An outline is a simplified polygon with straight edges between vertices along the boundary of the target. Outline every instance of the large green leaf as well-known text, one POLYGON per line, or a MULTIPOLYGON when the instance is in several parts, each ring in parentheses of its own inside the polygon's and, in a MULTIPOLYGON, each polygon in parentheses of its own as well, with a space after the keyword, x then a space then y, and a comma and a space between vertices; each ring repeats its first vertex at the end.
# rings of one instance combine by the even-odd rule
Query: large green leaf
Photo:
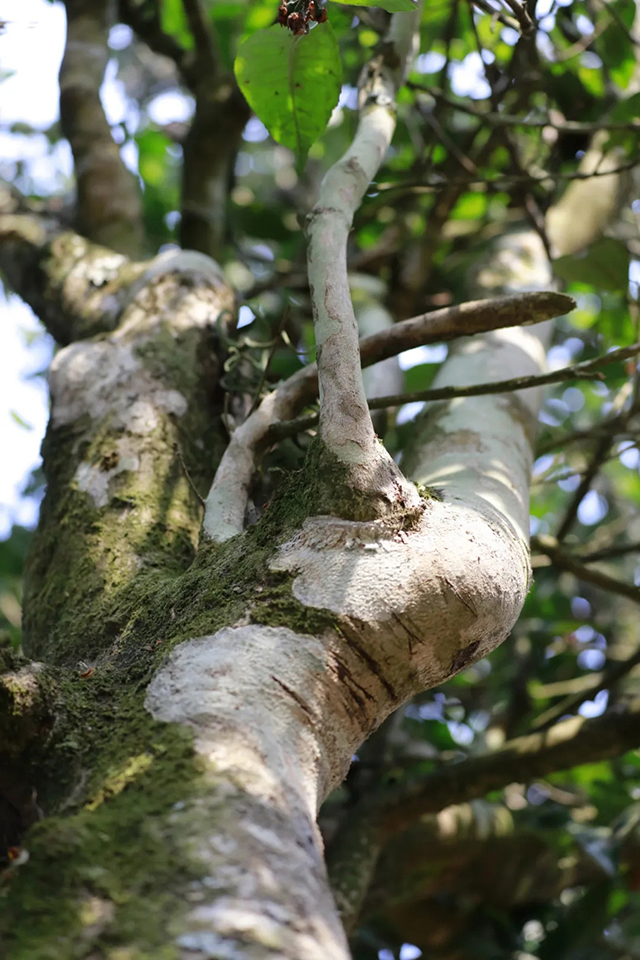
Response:
POLYGON ((369 6, 381 8, 391 13, 412 11, 416 10, 418 5, 417 0, 335 0, 341 4, 359 6, 369 6))
POLYGON ((295 151, 299 168, 303 165, 310 147, 325 128, 339 97, 341 86, 341 65, 338 44, 333 30, 328 22, 316 26, 306 35, 297 38, 277 25, 257 31, 245 40, 239 50, 235 63, 235 72, 240 87, 249 104, 277 142, 295 151))

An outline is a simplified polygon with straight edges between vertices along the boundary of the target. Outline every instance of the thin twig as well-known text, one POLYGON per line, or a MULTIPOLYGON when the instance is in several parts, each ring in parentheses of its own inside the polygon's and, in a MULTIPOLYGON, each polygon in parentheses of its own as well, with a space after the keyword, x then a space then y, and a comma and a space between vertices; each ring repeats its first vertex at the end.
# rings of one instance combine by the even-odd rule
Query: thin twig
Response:
MULTIPOLYGON (((597 474, 608 458, 610 450, 614 443, 615 437, 614 433, 606 433, 600 438, 586 471, 584 471, 582 480, 570 502, 557 534, 558 541, 561 542, 565 539, 576 519, 581 502, 589 490, 597 474)), ((628 399, 632 389, 632 382, 628 380, 618 392, 613 404, 613 414, 619 417, 621 424, 626 426, 635 409, 633 406, 623 412, 624 405, 628 399)), ((634 377, 634 382, 636 381, 637 373, 637 368, 634 377)))
POLYGON ((254 412, 261 400, 261 396, 265 381, 269 368, 281 339, 284 330, 289 318, 291 311, 290 305, 288 302, 283 311, 278 328, 272 342, 257 385, 254 398, 248 415, 254 412))
POLYGON ((375 185, 375 192, 386 194, 393 191, 420 193, 429 193, 439 190, 446 189, 453 185, 471 186, 476 185, 492 185, 527 182, 544 184, 548 181, 562 181, 585 180, 599 177, 610 176, 632 170, 640 164, 640 156, 632 160, 613 168, 589 173, 577 171, 570 173, 558 172, 554 173, 546 172, 537 176, 529 174, 521 175, 504 174, 497 177, 477 178, 443 178, 437 182, 432 183, 412 182, 383 183, 375 185))
POLYGON ((455 110, 476 118, 486 124, 494 126, 506 126, 542 129, 549 127, 565 132, 591 134, 604 130, 611 131, 619 131, 640 130, 640 120, 623 123, 614 123, 584 122, 572 120, 555 120, 550 117, 538 120, 521 117, 494 111, 484 111, 476 108, 465 102, 458 102, 439 89, 412 81, 408 81, 407 86, 414 91, 428 94, 436 100, 455 110))
MULTIPOLYGON (((611 352, 598 358, 537 376, 520 377, 502 381, 496 381, 459 387, 451 386, 370 399, 368 403, 370 410, 383 409, 415 402, 443 401, 460 398, 517 391, 570 380, 599 378, 598 371, 606 365, 626 359, 637 354, 640 350, 640 343, 611 352)), ((269 438, 273 440, 293 435, 317 425, 318 419, 316 414, 273 425, 269 438)))
POLYGON ((581 481, 570 502, 558 531, 557 536, 558 542, 562 542, 570 531, 577 517, 580 504, 589 490, 597 474, 607 458, 615 439, 612 435, 604 435, 600 439, 587 468, 583 473, 581 481))

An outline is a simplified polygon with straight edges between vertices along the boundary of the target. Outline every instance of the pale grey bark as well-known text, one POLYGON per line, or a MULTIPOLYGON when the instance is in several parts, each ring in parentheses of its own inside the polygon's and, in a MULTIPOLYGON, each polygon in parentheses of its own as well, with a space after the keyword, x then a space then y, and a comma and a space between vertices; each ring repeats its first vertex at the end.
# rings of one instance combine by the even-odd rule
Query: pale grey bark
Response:
MULTIPOLYGON (((158 642, 176 646, 160 664, 148 657, 142 673, 128 680, 153 720, 186 728, 192 737, 200 778, 195 789, 185 780, 179 800, 153 812, 139 829, 174 838, 194 857, 188 884, 178 877, 167 901, 178 908, 162 932, 183 960, 346 960, 349 952, 328 885, 315 818, 321 800, 341 780, 359 743, 401 703, 484 656, 506 638, 520 611, 529 583, 528 486, 539 391, 520 398, 457 399, 434 407, 416 432, 404 466, 408 475, 438 488, 419 492, 377 447, 362 388, 352 304, 341 282, 348 226, 331 222, 329 192, 348 182, 350 215, 367 185, 355 148, 325 183, 312 227, 311 279, 322 352, 319 367, 323 443, 363 491, 374 486, 391 508, 375 518, 349 519, 312 504, 299 524, 282 522, 266 552, 256 550, 262 529, 243 531, 244 502, 255 464, 257 443, 315 375, 307 373, 272 394, 232 437, 212 502, 216 514, 194 565, 173 544, 181 538, 194 553, 201 509, 175 446, 188 438, 193 462, 213 453, 216 416, 203 398, 206 364, 196 364, 233 296, 214 266, 183 276, 181 260, 134 273, 138 281, 119 305, 116 328, 99 339, 73 343, 57 355, 51 375, 53 406, 46 460, 51 482, 39 535, 48 563, 71 566, 64 593, 43 562, 31 570, 31 645, 67 668, 97 636, 94 670, 118 671, 122 649, 133 663, 158 642), (260 606, 260 594, 281 584, 287 623, 260 623, 259 611, 278 614, 278 604, 260 606), (152 584, 133 604, 125 586, 152 584), (81 579, 96 568, 102 605, 95 603, 96 585, 81 579), (108 609, 115 636, 95 622, 108 609), (266 568, 243 566, 255 550, 266 568), (340 265, 328 248, 340 239, 340 265), (166 572, 158 585, 152 565, 166 572)), ((442 369, 439 383, 457 383, 534 373, 544 368, 544 334, 516 328, 460 343, 442 369)), ((479 278, 482 288, 538 289, 551 283, 544 251, 536 235, 524 231, 506 236, 479 278)), ((362 113, 363 146, 375 138, 377 162, 394 126, 388 108, 379 99, 362 113)), ((78 775, 70 787, 91 812, 106 801, 85 796, 86 785, 78 775)), ((154 728, 132 759, 153 765, 154 728)), ((118 933, 117 947, 138 949, 135 932, 118 933)), ((108 909, 115 912, 140 891, 127 889, 108 909)), ((77 955, 77 940, 60 945, 63 960, 77 955)), ((101 933, 89 930, 81 941, 89 950, 101 933)), ((41 252, 47 240, 40 233, 34 243, 41 252)), ((356 894, 365 895, 367 875, 356 894)))

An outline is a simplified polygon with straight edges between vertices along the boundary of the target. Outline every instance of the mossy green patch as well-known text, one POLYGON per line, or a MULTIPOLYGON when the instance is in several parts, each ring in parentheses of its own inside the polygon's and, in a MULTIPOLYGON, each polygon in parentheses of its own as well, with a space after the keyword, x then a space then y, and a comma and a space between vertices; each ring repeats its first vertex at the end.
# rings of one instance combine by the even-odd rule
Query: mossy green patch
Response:
MULTIPOLYGON (((144 720, 145 742, 135 745, 143 751, 124 758, 132 743, 118 745, 123 726, 120 722, 111 754, 120 754, 119 767, 106 765, 102 786, 79 812, 67 818, 51 817, 32 828, 25 843, 30 858, 24 866, 15 869, 0 888, 0 944, 8 960, 71 960, 91 949, 106 957, 121 943, 129 948, 131 958, 172 960, 178 953, 168 933, 188 908, 184 890, 193 879, 203 875, 197 861, 185 847, 191 804, 196 818, 203 815, 194 801, 215 789, 210 776, 205 777, 199 760, 193 755, 189 735, 182 729, 156 723, 147 716, 144 720), (176 804, 183 811, 177 823, 175 815, 176 804)), ((207 817, 212 820, 212 804, 207 805, 207 817)), ((143 727, 134 725, 140 735, 143 727)))

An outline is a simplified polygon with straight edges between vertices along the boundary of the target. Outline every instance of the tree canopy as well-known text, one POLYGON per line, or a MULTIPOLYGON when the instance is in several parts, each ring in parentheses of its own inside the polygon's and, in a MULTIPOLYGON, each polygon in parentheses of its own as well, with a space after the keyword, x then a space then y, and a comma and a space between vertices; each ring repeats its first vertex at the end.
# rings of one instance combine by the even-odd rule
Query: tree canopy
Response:
MULTIPOLYGON (((575 299, 576 307, 555 321, 544 404, 540 412, 530 507, 534 580, 510 639, 488 656, 399 709, 361 746, 344 784, 329 796, 319 817, 337 887, 350 844, 373 822, 385 842, 352 935, 355 960, 427 957, 445 960, 626 960, 640 955, 640 726, 638 722, 640 563, 639 341, 640 201, 636 199, 640 158, 640 34, 635 0, 475 0, 426 0, 421 12, 418 53, 397 95, 397 125, 390 148, 354 217, 348 250, 351 292, 362 335, 476 298, 480 274, 483 289, 507 295, 492 243, 525 225, 537 234, 550 260, 557 289, 575 299), (554 240, 560 222, 566 239, 561 256, 554 240)), ((316 360, 304 231, 323 176, 352 144, 358 120, 358 80, 383 51, 390 13, 413 9, 413 0, 312 4, 290 0, 283 14, 271 0, 120 0, 105 50, 127 102, 121 120, 93 122, 79 107, 72 79, 78 65, 69 46, 62 71, 61 121, 44 132, 52 150, 63 136, 73 147, 82 235, 140 261, 179 246, 215 258, 237 295, 239 325, 219 323, 227 423, 246 416, 274 386, 316 360), (168 121, 160 106, 178 93, 184 118, 168 121)), ((379 388, 371 380, 376 433, 394 458, 399 460, 426 403, 461 394, 474 384, 428 393, 449 348, 440 340, 405 350, 379 388)), ((317 431, 317 406, 311 398, 295 423, 285 423, 260 461, 251 507, 262 513, 283 475, 300 468, 317 431)), ((0 546, 0 627, 13 651, 20 650, 21 579, 30 532, 18 527, 0 546)), ((71 181, 55 196, 40 196, 28 163, 2 161, 0 173, 26 210, 65 220, 71 181)), ((211 464, 194 469, 189 460, 189 482, 205 498, 211 464)), ((70 29, 85 30, 82 3, 68 2, 70 29)), ((17 137, 39 137, 26 120, 6 131, 17 137)), ((92 82, 99 117, 100 63, 92 82)), ((500 391, 522 390, 523 382, 509 382, 500 391)), ((523 260, 521 291, 527 289, 527 263, 523 260)))

